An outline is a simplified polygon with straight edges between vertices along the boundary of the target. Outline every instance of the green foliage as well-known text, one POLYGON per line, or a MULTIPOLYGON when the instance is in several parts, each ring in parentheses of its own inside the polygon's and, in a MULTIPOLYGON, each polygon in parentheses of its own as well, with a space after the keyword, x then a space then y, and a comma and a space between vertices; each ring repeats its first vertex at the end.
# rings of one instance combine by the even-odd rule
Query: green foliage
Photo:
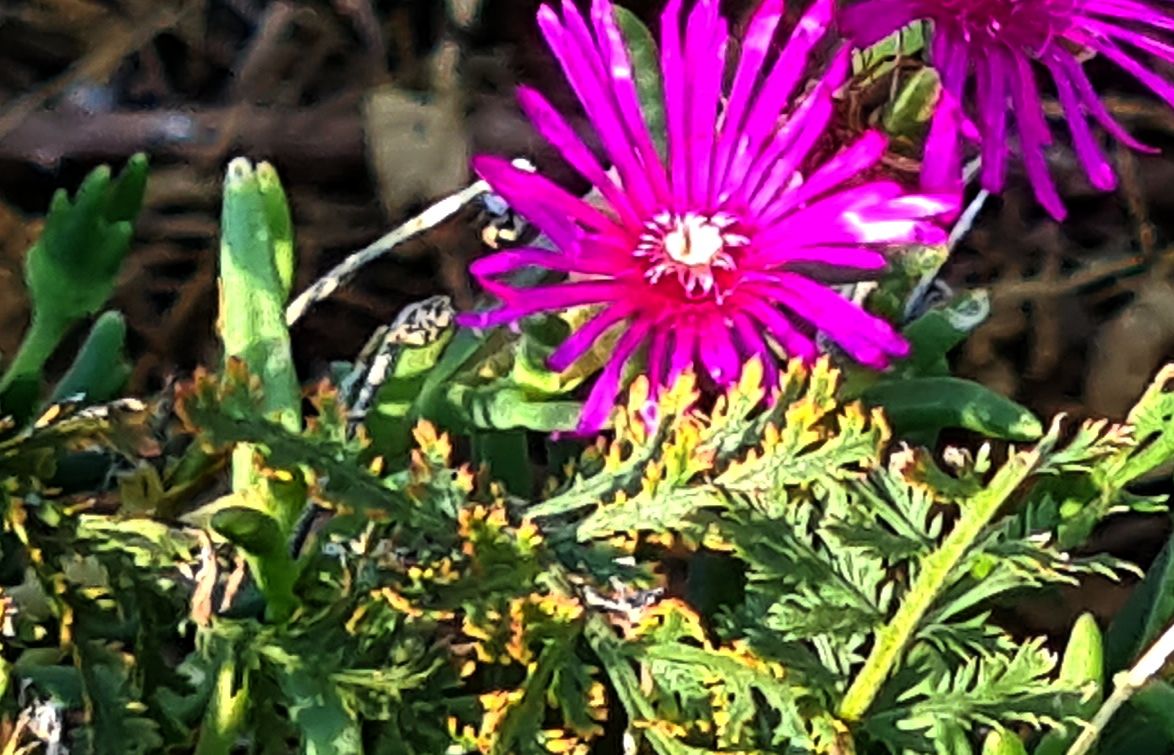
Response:
POLYGON ((860 397, 867 404, 883 408, 895 431, 903 435, 928 431, 933 432, 946 428, 961 428, 974 431, 988 437, 1020 441, 1036 440, 1043 435, 1043 426, 1028 409, 976 382, 952 377, 924 377, 881 381, 865 390, 860 397))
MULTIPOLYGON (((907 249, 868 298, 870 308, 906 323, 912 354, 887 375, 790 362, 769 383, 762 363, 748 363, 738 384, 719 394, 687 374, 657 396, 634 366, 608 435, 595 441, 545 438, 545 466, 534 463, 535 435, 574 428, 581 408, 573 393, 609 356, 607 338, 560 375, 545 360, 588 311, 531 318, 516 333, 456 331, 449 306, 391 323, 351 367, 302 394, 283 314, 297 268, 290 212, 274 169, 236 160, 226 176, 220 266, 222 361, 154 401, 111 400, 125 381, 122 317, 105 312, 37 418, 38 389, 26 395, 28 414, 0 423, 0 728, 11 753, 68 744, 71 752, 268 753, 758 753, 1060 753, 1105 700, 1106 678, 1130 665, 1172 619, 1170 545, 1104 636, 1089 615, 1076 621, 1063 654, 1004 625, 1001 608, 1089 577, 1116 579, 1132 565, 1079 549, 1096 525, 1115 513, 1164 511, 1166 500, 1132 493, 1128 486, 1174 459, 1174 364, 1162 371, 1121 426, 1102 421, 1042 424, 1019 405, 949 374, 947 355, 986 315, 986 298, 970 293, 906 319, 906 310, 944 260, 944 248, 907 249), (1026 443, 983 442, 940 448, 930 444, 945 427, 1026 443)), ((142 175, 129 170, 117 182, 91 177, 72 204, 62 196, 30 271, 30 284, 65 259, 60 239, 86 231, 108 252, 141 202, 142 175)), ((1136 694, 1102 738, 1104 752, 1166 752, 1174 740, 1173 687, 1157 679, 1136 694)), ((655 49, 647 30, 622 11, 616 21, 631 49, 642 99, 653 97, 655 49)), ((99 287, 84 307, 39 308, 64 324, 98 313, 110 292, 99 287)), ((85 262, 110 276, 113 257, 85 262)))
MULTIPOLYGON (((263 164, 255 171, 246 159, 237 159, 228 166, 224 188, 220 266, 220 314, 218 323, 226 360, 238 360, 260 380, 256 411, 261 417, 274 418, 282 427, 295 432, 301 428, 301 398, 284 315, 294 269, 292 228, 283 190, 273 167, 263 164)), ((292 589, 298 572, 286 545, 306 501, 302 474, 296 470, 279 479, 268 479, 257 473, 254 446, 242 443, 233 450, 232 471, 234 504, 216 512, 210 523, 216 532, 243 548, 271 616, 282 620, 290 615, 298 602, 292 589)))
POLYGON ((69 399, 82 401, 86 403, 102 403, 116 399, 132 372, 125 355, 126 324, 121 314, 114 311, 106 311, 96 320, 72 365, 56 385, 50 400, 54 403, 69 399))
MULTIPOLYGON (((0 379, 0 416, 11 416, 22 423, 31 417, 39 398, 44 365, 76 323, 98 313, 112 295, 120 267, 129 249, 135 219, 141 207, 147 180, 148 165, 145 155, 133 156, 116 179, 107 166, 98 167, 86 177, 72 201, 63 189, 54 195, 41 236, 28 252, 25 264, 25 279, 32 306, 32 322, 15 356, 0 379)), ((122 337, 110 314, 95 324, 88 350, 83 349, 69 386, 74 393, 93 394, 92 401, 121 388, 122 370, 119 353, 122 337), (114 348, 108 352, 98 351, 99 347, 114 348)))
POLYGON ((881 78, 895 68, 896 60, 914 55, 925 47, 925 23, 917 22, 895 32, 867 49, 853 51, 853 70, 855 74, 863 76, 866 83, 881 78))

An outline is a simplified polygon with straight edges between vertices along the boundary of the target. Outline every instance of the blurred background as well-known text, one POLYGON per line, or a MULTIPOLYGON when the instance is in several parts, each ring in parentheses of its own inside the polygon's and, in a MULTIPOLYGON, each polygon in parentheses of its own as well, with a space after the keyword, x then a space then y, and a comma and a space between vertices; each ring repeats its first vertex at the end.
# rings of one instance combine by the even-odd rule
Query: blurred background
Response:
MULTIPOLYGON (((534 26, 535 0, 0 0, 0 353, 12 354, 29 317, 20 282, 22 258, 57 187, 73 189, 88 170, 144 150, 153 160, 149 194, 114 305, 127 315, 135 367, 131 390, 139 395, 159 389, 169 377, 217 359, 213 325, 220 180, 227 161, 238 155, 274 162, 290 193, 300 258, 296 290, 433 201, 469 183, 467 157, 478 152, 528 156, 563 182, 581 188, 527 126, 512 98, 517 83, 535 85, 566 111, 575 104, 534 26)), ((1174 357, 1174 261, 1169 245, 1174 217, 1174 112, 1113 68, 1093 60, 1088 66, 1114 112, 1138 137, 1168 153, 1147 156, 1112 147, 1122 184, 1113 195, 1091 191, 1067 150, 1053 150, 1052 159, 1071 218, 1061 226, 1043 217, 1019 175, 1003 197, 990 200, 942 274, 953 287, 984 286, 991 294, 992 316, 956 355, 957 373, 980 380, 1045 415, 1122 417, 1161 364, 1174 357)), ((476 206, 362 272, 359 280, 313 310, 294 330, 296 357, 304 378, 316 377, 330 360, 353 358, 375 326, 389 321, 404 304, 444 291, 465 307, 473 300, 465 266, 483 250, 476 206)), ((1095 546, 1144 563, 1167 535, 1164 520, 1142 518, 1108 528, 1095 546)), ((1032 630, 1066 622, 1084 604, 1105 615, 1117 607, 1125 588, 1096 585, 1064 599, 1072 605, 1025 607, 1023 620, 1032 630)), ((846 108, 843 128, 862 129, 871 117, 867 108, 846 108)), ((662 3, 657 0, 631 0, 627 5, 652 23, 662 3)), ((754 0, 724 1, 728 16, 745 21, 754 0)))

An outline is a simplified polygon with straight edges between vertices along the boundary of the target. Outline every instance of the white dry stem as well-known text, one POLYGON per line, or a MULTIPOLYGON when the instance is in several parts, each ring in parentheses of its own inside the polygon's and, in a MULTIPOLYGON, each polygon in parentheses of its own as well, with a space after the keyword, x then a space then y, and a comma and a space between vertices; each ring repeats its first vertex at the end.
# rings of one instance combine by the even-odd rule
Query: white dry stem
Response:
MULTIPOLYGON (((352 254, 316 281, 296 298, 286 309, 285 316, 287 325, 294 324, 316 303, 329 297, 356 274, 363 267, 391 251, 399 245, 422 232, 432 228, 447 220, 476 198, 490 191, 489 185, 480 179, 464 189, 436 202, 419 215, 403 224, 364 248, 352 254)), ((534 171, 532 164, 523 159, 515 159, 512 164, 521 170, 534 171)))
POLYGON ((1081 733, 1068 750, 1067 755, 1086 755, 1091 749, 1112 718, 1120 707, 1153 677, 1158 673, 1174 653, 1174 624, 1171 624, 1131 668, 1114 676, 1114 690, 1101 706, 1089 724, 1081 733))

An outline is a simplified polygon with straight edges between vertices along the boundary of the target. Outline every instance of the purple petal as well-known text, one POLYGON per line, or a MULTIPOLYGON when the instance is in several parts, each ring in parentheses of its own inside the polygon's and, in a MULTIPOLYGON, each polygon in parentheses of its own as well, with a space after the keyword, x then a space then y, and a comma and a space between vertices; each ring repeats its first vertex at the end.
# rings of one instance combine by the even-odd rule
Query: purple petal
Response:
POLYGON ((654 328, 648 351, 648 372, 654 397, 656 397, 665 386, 668 368, 668 361, 671 345, 672 329, 654 328))
POLYGON ((717 0, 699 0, 687 20, 685 57, 689 70, 688 152, 690 163, 689 198, 693 209, 702 209, 707 200, 715 128, 724 70, 725 52, 728 36, 725 20, 720 17, 717 0))
POLYGON ((857 176, 877 163, 883 155, 887 145, 887 139, 884 134, 876 130, 867 132, 854 143, 843 149, 824 163, 798 187, 782 195, 768 208, 764 219, 778 218, 816 198, 844 182, 857 176))
POLYGON ((781 312, 761 299, 757 298, 744 304, 744 311, 764 326, 789 359, 797 357, 807 362, 814 361, 818 353, 814 341, 800 332, 791 321, 781 312))
POLYGON ((826 197, 790 215, 762 232, 755 241, 765 247, 776 245, 809 246, 918 243, 925 244, 941 243, 945 237, 944 230, 923 219, 952 214, 958 207, 958 195, 907 195, 901 186, 895 182, 879 181, 853 187, 826 197))
POLYGON ((1158 75, 1138 62, 1110 40, 1090 37, 1087 44, 1131 74, 1174 108, 1174 86, 1167 82, 1158 75))
POLYGON ((479 278, 488 278, 505 274, 526 267, 540 267, 548 270, 610 276, 617 272, 614 265, 596 256, 586 255, 573 256, 540 248, 523 247, 497 252, 475 260, 470 266, 470 273, 479 278))
POLYGON ((771 203, 765 207, 759 219, 764 224, 772 223, 829 191, 842 183, 858 176, 865 170, 878 162, 883 155, 887 144, 886 136, 876 131, 870 131, 826 161, 799 186, 788 191, 780 187, 771 203))
POLYGON ((1055 53, 1052 57, 1053 62, 1065 70, 1085 108, 1110 135, 1133 149, 1147 153, 1155 154, 1161 151, 1135 139, 1113 116, 1104 105, 1075 57, 1068 53, 1061 54, 1055 53))
POLYGON ((487 328, 514 321, 538 312, 562 310, 577 306, 607 302, 621 298, 625 291, 624 285, 608 281, 582 281, 521 289, 515 289, 489 279, 478 280, 485 289, 507 302, 506 306, 491 311, 467 313, 458 317, 458 323, 471 327, 487 328))
POLYGON ((558 372, 564 371, 585 353, 600 336, 619 322, 633 314, 635 307, 622 303, 611 305, 596 315, 572 333, 547 359, 548 367, 558 372))
POLYGON ((577 250, 582 234, 573 221, 599 233, 622 234, 624 230, 599 210, 573 195, 539 174, 527 172, 515 167, 503 159, 491 156, 477 156, 472 161, 472 167, 512 208, 529 220, 550 237, 560 249, 569 252, 577 250))
MULTIPOLYGON (((751 107, 733 163, 726 176, 744 175, 748 163, 754 162, 765 144, 776 131, 779 118, 790 103, 792 94, 806 72, 808 57, 815 44, 826 34, 834 6, 833 0, 816 0, 806 14, 802 17, 759 90, 751 107)), ((834 89, 843 82, 834 74, 835 65, 822 77, 822 81, 834 89)))
POLYGON ((673 335, 673 347, 669 358, 668 373, 666 384, 670 386, 685 372, 693 366, 695 349, 698 345, 698 336, 695 325, 688 322, 677 323, 673 335))
POLYGON ((699 349, 702 363, 713 381, 720 386, 727 385, 739 376, 741 360, 731 338, 730 325, 716 317, 710 319, 702 335, 704 347, 699 349))
POLYGON ((882 270, 888 265, 888 259, 881 253, 871 249, 853 246, 812 246, 790 247, 781 245, 775 248, 762 250, 756 249, 751 260, 753 264, 761 266, 765 269, 793 263, 810 263, 826 265, 838 268, 848 268, 866 270, 882 270))
POLYGON ((631 60, 621 31, 616 23, 613 5, 607 0, 593 0, 591 15, 603 60, 609 74, 622 121, 631 137, 658 199, 663 203, 669 199, 668 183, 664 165, 653 141, 641 108, 631 60))
POLYGON ((1007 111, 1009 105, 1007 87, 1008 74, 1005 61, 998 51, 992 51, 977 65, 977 91, 979 99, 979 110, 983 133, 981 149, 982 162, 981 185, 990 192, 1000 192, 1005 184, 1008 149, 1007 144, 1007 111))
POLYGON ((607 421, 611 413, 620 389, 620 380, 625 364, 647 334, 649 327, 645 324, 634 326, 623 334, 617 343, 609 361, 592 388, 583 407, 578 428, 578 432, 590 432, 600 429, 607 421))
POLYGON ((1143 25, 1174 32, 1174 19, 1158 10, 1143 3, 1133 2, 1129 0, 1085 0, 1081 8, 1083 14, 1095 14, 1130 21, 1135 21, 1143 25))
POLYGON ((720 201, 722 187, 732 152, 741 134, 747 106, 757 83, 768 51, 783 12, 783 0, 764 0, 755 13, 742 40, 740 55, 728 103, 724 110, 720 134, 714 160, 710 189, 710 198, 712 202, 720 201))
POLYGON ((1059 196, 1044 157, 1043 149, 1050 140, 1032 70, 1026 58, 1019 56, 1015 58, 1017 73, 1012 83, 1011 92, 1020 138, 1021 149, 1026 172, 1035 194, 1043 207, 1058 221, 1065 217, 1066 211, 1059 196))
POLYGON ((888 358, 907 355, 909 346, 904 339, 888 322, 869 313, 825 286, 798 274, 781 273, 772 288, 781 295, 781 304, 828 335, 860 362, 876 368, 887 366, 888 358))
POLYGON ((687 100, 685 91, 687 64, 684 58, 680 28, 681 0, 669 0, 661 17, 661 66, 665 92, 666 136, 670 167, 670 178, 675 210, 684 211, 688 205, 689 165, 687 144, 688 134, 687 100))
POLYGON ((775 362, 775 356, 759 332, 760 328, 748 315, 739 312, 733 315, 733 331, 742 352, 747 354, 747 361, 752 357, 758 357, 764 368, 764 383, 763 388, 769 393, 772 387, 778 383, 778 372, 775 362))
POLYGON ((625 223, 639 225, 636 212, 627 195, 605 172, 591 152, 562 117, 539 92, 526 86, 520 86, 518 92, 518 99, 522 109, 544 139, 557 149, 566 160, 581 176, 592 183, 617 212, 625 223))
POLYGON ((797 171, 806 159, 814 146, 824 134, 833 112, 830 87, 821 86, 811 95, 816 102, 807 118, 797 125, 797 134, 793 142, 781 157, 772 167, 766 179, 749 204, 749 212, 760 216, 760 222, 766 223, 781 213, 766 213, 767 209, 776 198, 797 176, 797 171))
POLYGON ((1078 97, 1072 85, 1062 68, 1055 66, 1050 60, 1045 60, 1056 84, 1058 96, 1068 124, 1077 156, 1084 168, 1092 185, 1101 190, 1110 190, 1116 187, 1116 179, 1111 165, 1101 149, 1089 126, 1078 97))
MULTIPOLYGON (((729 185, 736 188, 733 199, 734 203, 743 206, 755 199, 762 190, 762 183, 776 167, 778 162, 789 150, 793 150, 796 142, 807 131, 823 132, 831 113, 831 95, 843 80, 848 69, 850 57, 847 48, 842 48, 833 58, 827 70, 814 90, 802 99, 783 124, 761 149, 743 149, 741 144, 731 166, 729 185)), ((783 173, 788 169, 785 165, 776 172, 783 173)))
POLYGON ((908 0, 877 0, 872 2, 862 2, 843 7, 838 14, 837 23, 842 35, 850 39, 856 48, 863 49, 871 46, 917 20, 921 17, 921 10, 917 4, 908 0))
POLYGON ((969 69, 969 50, 966 44, 948 42, 945 34, 934 36, 941 39, 944 55, 936 59, 941 75, 941 94, 932 119, 925 147, 921 181, 923 189, 934 192, 962 193, 962 177, 961 173, 962 149, 959 137, 963 97, 969 69))
POLYGON ((616 110, 614 96, 585 22, 571 0, 563 0, 564 27, 551 7, 545 5, 539 10, 538 21, 548 45, 559 62, 567 79, 594 125, 601 141, 634 203, 645 212, 651 212, 656 206, 656 199, 648 179, 633 150, 616 110))

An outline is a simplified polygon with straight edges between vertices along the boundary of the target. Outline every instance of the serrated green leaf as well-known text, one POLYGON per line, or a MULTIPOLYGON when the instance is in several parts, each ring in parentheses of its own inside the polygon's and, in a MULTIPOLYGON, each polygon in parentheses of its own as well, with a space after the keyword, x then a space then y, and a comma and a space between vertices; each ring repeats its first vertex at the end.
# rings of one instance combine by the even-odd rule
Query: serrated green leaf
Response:
POLYGON ((13 361, 0 379, 0 416, 12 415, 22 422, 30 417, 38 398, 43 367, 60 342, 78 320, 97 314, 111 296, 121 264, 128 250, 133 231, 132 222, 141 207, 147 176, 147 161, 143 155, 135 155, 113 183, 109 166, 98 167, 87 176, 72 201, 63 189, 54 195, 42 235, 29 251, 25 264, 25 278, 32 304, 32 322, 13 361))

